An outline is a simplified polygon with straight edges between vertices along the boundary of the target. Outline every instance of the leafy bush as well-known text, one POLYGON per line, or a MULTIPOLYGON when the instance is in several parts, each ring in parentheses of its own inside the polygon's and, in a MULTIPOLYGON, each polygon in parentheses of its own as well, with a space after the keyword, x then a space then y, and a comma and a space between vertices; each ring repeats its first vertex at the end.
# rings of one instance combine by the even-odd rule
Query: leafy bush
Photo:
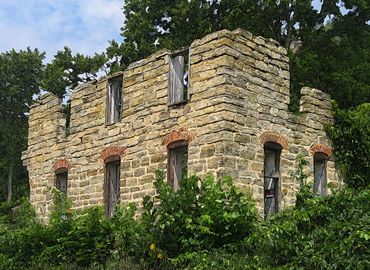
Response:
POLYGON ((361 190, 346 188, 329 196, 322 197, 312 194, 307 187, 306 177, 303 173, 304 159, 300 158, 295 178, 301 182, 301 189, 297 195, 297 203, 295 207, 284 210, 264 223, 257 222, 257 213, 253 202, 237 190, 230 179, 216 180, 209 177, 202 180, 194 176, 182 181, 179 191, 175 192, 163 181, 163 174, 158 172, 155 184, 158 196, 145 198, 142 220, 135 219, 136 209, 135 205, 118 206, 112 219, 105 218, 102 207, 93 207, 80 212, 70 211, 70 203, 63 193, 55 191, 53 212, 49 224, 43 224, 37 221, 30 205, 25 202, 16 208, 8 203, 0 204, 0 269, 62 269, 71 270, 96 269, 284 269, 370 269, 370 229, 370 188, 365 188, 361 190))
POLYGON ((344 190, 327 197, 313 196, 301 202, 300 206, 285 210, 259 226, 255 232, 241 243, 228 248, 209 252, 200 252, 193 256, 193 260, 185 269, 324 269, 370 269, 370 263, 370 215, 370 190, 366 189, 359 192, 352 189, 342 189, 344 190))
POLYGON ((144 212, 142 216, 143 223, 148 228, 155 239, 155 243, 165 251, 169 257, 173 257, 184 253, 213 248, 218 248, 230 243, 236 243, 242 240, 249 235, 255 229, 257 218, 257 213, 254 202, 237 190, 230 178, 216 181, 210 176, 201 181, 200 177, 192 176, 181 181, 179 190, 175 191, 163 180, 164 176, 162 172, 158 172, 155 184, 158 194, 154 200, 148 197, 144 199, 144 212))

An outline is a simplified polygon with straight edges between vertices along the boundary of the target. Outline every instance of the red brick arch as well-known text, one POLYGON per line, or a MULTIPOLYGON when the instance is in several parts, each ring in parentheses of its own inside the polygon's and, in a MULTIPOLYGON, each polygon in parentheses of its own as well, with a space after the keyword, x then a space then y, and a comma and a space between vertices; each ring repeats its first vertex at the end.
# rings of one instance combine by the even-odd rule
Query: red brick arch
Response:
POLYGON ((109 146, 101 152, 100 157, 104 162, 109 158, 112 157, 118 157, 120 158, 125 152, 126 148, 119 146, 109 146))
POLYGON ((265 131, 260 135, 259 139, 262 145, 263 143, 263 145, 267 142, 271 142, 278 143, 284 149, 286 149, 288 147, 288 143, 286 139, 280 134, 272 131, 265 131))
POLYGON ((168 146, 170 143, 178 141, 185 141, 190 142, 194 139, 194 135, 186 129, 184 128, 180 128, 179 130, 175 130, 171 132, 164 137, 162 141, 162 145, 168 146))
POLYGON ((311 146, 309 151, 313 156, 316 153, 324 153, 328 158, 331 157, 331 156, 333 152, 332 148, 330 146, 323 144, 316 143, 312 145, 311 146))
POLYGON ((69 170, 72 166, 70 162, 66 159, 61 159, 57 161, 56 161, 52 167, 53 171, 56 171, 60 169, 64 169, 69 170))

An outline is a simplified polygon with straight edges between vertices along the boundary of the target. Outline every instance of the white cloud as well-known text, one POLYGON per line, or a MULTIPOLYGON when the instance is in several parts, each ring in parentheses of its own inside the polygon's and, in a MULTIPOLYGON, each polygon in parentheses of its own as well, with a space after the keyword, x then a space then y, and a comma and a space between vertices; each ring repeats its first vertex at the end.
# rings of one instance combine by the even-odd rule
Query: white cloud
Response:
POLYGON ((66 45, 70 47, 74 53, 78 52, 90 55, 104 50, 108 44, 108 40, 115 39, 122 40, 119 34, 124 21, 124 17, 122 9, 123 5, 123 0, 65 0, 61 1, 53 0, 0 0, 0 34, 1 38, 0 47, 0 51, 5 51, 14 48, 18 50, 24 49, 28 46, 47 52, 47 60, 51 60, 52 56, 66 45))

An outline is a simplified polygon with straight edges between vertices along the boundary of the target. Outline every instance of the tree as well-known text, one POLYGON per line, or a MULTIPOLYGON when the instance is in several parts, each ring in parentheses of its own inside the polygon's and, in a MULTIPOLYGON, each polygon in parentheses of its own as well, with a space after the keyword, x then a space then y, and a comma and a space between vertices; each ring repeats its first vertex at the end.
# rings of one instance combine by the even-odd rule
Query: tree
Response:
POLYGON ((370 187, 370 181, 369 177, 370 173, 370 103, 363 103, 355 108, 354 110, 348 110, 338 109, 336 105, 334 111, 335 121, 335 125, 328 128, 328 133, 334 144, 334 152, 336 159, 336 163, 343 178, 345 183, 350 187, 355 188, 362 189, 370 187))
POLYGON ((126 0, 124 6, 126 21, 121 34, 125 40, 121 45, 113 40, 107 50, 114 71, 118 68, 124 69, 132 62, 146 57, 157 50, 164 48, 174 49, 189 45, 194 39, 202 37, 207 34, 225 28, 231 30, 240 27, 262 36, 275 39, 288 50, 291 68, 291 86, 292 100, 296 109, 300 88, 304 85, 319 88, 331 94, 341 106, 351 107, 369 99, 369 75, 370 70, 369 43, 370 27, 368 23, 370 10, 368 1, 358 0, 323 0, 320 11, 315 10, 312 5, 312 0, 267 0, 261 1, 247 0, 126 0), (347 13, 339 11, 341 5, 347 9, 347 13))
POLYGON ((92 57, 83 55, 78 53, 73 56, 71 49, 65 46, 64 49, 57 52, 52 61, 48 64, 46 66, 43 79, 41 84, 43 88, 61 98, 66 94, 68 90, 72 90, 74 88, 80 83, 96 80, 97 78, 97 73, 107 60, 104 54, 96 54, 92 57))
POLYGON ((25 149, 27 142, 28 117, 27 116, 30 104, 31 104, 33 95, 39 93, 39 86, 43 71, 43 66, 42 61, 44 58, 44 53, 29 48, 18 52, 13 50, 0 54, 0 171, 4 174, 0 175, 0 180, 7 183, 7 200, 11 200, 13 196, 13 179, 19 182, 26 181, 25 172, 20 159, 21 151, 25 149))
POLYGON ((345 6, 348 10, 348 14, 332 14, 328 23, 317 33, 316 37, 303 47, 292 64, 291 73, 293 89, 293 93, 297 96, 299 89, 305 85, 321 89, 329 93, 337 102, 340 107, 345 108, 352 108, 359 104, 370 101, 370 68, 370 26, 368 22, 370 18, 370 5, 365 1, 344 1, 345 6))

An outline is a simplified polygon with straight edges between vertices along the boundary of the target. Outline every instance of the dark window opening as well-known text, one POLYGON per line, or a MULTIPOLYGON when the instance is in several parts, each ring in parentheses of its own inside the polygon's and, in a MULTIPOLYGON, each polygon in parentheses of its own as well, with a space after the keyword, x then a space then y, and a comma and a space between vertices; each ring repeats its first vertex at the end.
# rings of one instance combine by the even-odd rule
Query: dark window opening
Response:
POLYGON ((327 189, 327 156, 323 153, 315 153, 314 156, 314 184, 313 191, 315 194, 322 195, 326 195, 327 189))
POLYGON ((178 190, 180 181, 187 176, 188 170, 188 146, 187 142, 183 141, 181 142, 175 142, 169 145, 168 150, 168 183, 175 189, 173 190, 178 190))
POLYGON ((107 97, 106 108, 106 124, 112 124, 119 121, 121 119, 122 97, 122 78, 120 77, 118 78, 113 78, 108 81, 107 97))
POLYGON ((119 200, 120 194, 120 160, 116 160, 118 161, 107 162, 105 165, 105 178, 104 189, 105 197, 105 212, 108 217, 111 217, 114 213, 116 205, 119 200))
POLYGON ((280 163, 281 147, 278 143, 267 142, 264 147, 264 219, 266 220, 269 216, 278 212, 280 200, 279 201, 280 191, 280 163))
POLYGON ((66 194, 67 194, 67 185, 68 175, 68 171, 64 169, 60 170, 62 171, 57 171, 55 175, 55 187, 62 192, 66 194))
POLYGON ((170 59, 169 80, 169 105, 173 105, 185 102, 189 99, 189 95, 188 91, 189 87, 189 51, 188 49, 172 55, 170 59))

